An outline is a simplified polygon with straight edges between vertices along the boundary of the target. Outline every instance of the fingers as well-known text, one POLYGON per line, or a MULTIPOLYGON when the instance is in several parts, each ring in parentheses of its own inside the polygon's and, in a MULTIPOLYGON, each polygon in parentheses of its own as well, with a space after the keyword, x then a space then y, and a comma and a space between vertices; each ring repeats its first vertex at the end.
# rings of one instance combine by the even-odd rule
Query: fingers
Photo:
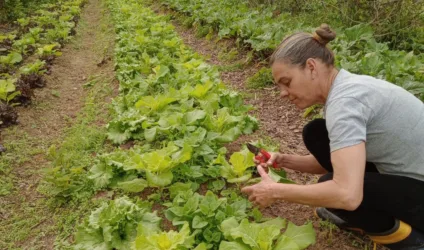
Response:
POLYGON ((256 196, 249 196, 248 200, 251 202, 254 207, 260 208, 264 207, 262 205, 258 200, 256 196))
POLYGON ((268 165, 266 163, 259 163, 261 164, 257 164, 260 165, 267 173, 268 165))
POLYGON ((258 206, 259 206, 259 204, 256 200, 256 195, 252 195, 253 189, 250 188, 250 187, 246 187, 244 188, 240 191, 249 195, 248 199, 253 205, 258 206))
POLYGON ((249 195, 253 192, 253 190, 252 186, 247 186, 249 187, 245 187, 241 189, 241 192, 246 194, 249 195))
POLYGON ((256 198, 250 197, 249 196, 249 201, 251 202, 253 206, 259 208, 259 209, 263 209, 267 207, 268 206, 267 203, 262 200, 259 199, 255 197, 256 198))
POLYGON ((268 179, 270 178, 268 174, 265 170, 261 165, 258 165, 257 168, 258 172, 263 179, 268 179))
POLYGON ((252 196, 249 196, 248 200, 253 203, 255 203, 256 199, 256 196, 250 195, 252 196))
POLYGON ((267 162, 268 165, 272 165, 276 160, 278 156, 278 153, 271 153, 271 157, 270 158, 267 162))

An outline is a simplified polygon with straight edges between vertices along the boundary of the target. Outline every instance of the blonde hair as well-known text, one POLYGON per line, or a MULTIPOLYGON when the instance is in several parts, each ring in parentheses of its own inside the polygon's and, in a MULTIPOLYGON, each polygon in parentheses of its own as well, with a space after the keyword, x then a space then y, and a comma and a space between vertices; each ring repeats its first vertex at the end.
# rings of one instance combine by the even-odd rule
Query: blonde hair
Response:
POLYGON ((306 60, 310 58, 317 58, 321 60, 326 64, 330 66, 334 66, 334 54, 326 45, 336 37, 336 33, 326 24, 322 24, 313 34, 301 32, 290 35, 283 40, 271 56, 270 61, 271 66, 275 61, 290 63, 294 65, 298 65, 303 68, 306 64, 306 60))

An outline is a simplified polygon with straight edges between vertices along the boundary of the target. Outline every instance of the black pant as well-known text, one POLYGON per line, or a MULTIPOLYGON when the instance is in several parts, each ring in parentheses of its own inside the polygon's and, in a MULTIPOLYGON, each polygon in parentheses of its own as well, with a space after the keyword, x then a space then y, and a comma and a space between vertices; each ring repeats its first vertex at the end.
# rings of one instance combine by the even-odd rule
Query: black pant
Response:
MULTIPOLYGON (((383 174, 379 173, 374 164, 367 162, 364 179, 364 183, 363 200, 360 206, 354 211, 349 211, 338 209, 329 209, 353 227, 359 228, 369 233, 379 233, 391 229, 394 225, 395 218, 403 221, 419 231, 424 232, 424 182, 412 178, 400 176, 383 174)), ((324 119, 316 119, 307 124, 304 128, 303 133, 303 139, 306 147, 317 160, 329 173, 322 176, 318 181, 321 182, 331 180, 333 176, 333 168, 331 162, 329 140, 327 131, 324 119)))

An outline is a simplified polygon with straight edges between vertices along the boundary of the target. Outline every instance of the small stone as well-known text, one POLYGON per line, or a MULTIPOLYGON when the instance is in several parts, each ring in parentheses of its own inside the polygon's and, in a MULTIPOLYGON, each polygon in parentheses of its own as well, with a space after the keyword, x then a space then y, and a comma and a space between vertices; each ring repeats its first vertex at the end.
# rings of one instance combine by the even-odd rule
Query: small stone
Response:
POLYGON ((292 125, 288 127, 290 128, 289 129, 293 130, 294 129, 296 128, 296 125, 292 125))
POLYGON ((6 152, 6 148, 2 145, 0 143, 0 154, 4 152, 6 152))

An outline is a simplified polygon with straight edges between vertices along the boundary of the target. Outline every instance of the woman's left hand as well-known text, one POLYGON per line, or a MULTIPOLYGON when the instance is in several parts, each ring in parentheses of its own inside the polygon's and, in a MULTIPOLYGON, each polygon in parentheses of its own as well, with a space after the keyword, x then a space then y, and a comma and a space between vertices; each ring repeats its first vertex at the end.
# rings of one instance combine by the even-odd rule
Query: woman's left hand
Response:
POLYGON ((277 200, 273 196, 274 189, 276 182, 271 179, 271 178, 262 166, 258 165, 257 167, 258 171, 262 178, 261 182, 254 185, 245 187, 241 189, 241 192, 246 193, 249 197, 249 201, 261 208, 265 208, 269 206, 277 200))

